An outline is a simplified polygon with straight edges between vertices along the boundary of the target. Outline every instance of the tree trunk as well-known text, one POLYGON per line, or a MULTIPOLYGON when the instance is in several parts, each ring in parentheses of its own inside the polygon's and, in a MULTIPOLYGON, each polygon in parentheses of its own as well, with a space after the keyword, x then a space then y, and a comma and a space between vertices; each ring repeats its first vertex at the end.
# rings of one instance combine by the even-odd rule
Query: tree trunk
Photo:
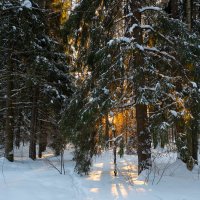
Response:
POLYGON ((188 29, 191 30, 192 28, 192 12, 193 4, 193 0, 184 0, 183 3, 183 18, 185 22, 188 26, 188 29))
POLYGON ((192 156, 196 163, 197 165, 198 163, 198 121, 197 123, 195 122, 192 126, 192 156))
POLYGON ((40 127, 40 131, 38 139, 39 141, 39 146, 38 157, 40 158, 42 157, 42 153, 46 150, 47 142, 47 134, 44 127, 43 127, 44 125, 41 121, 40 127))
POLYGON ((178 0, 171 0, 170 2, 171 12, 172 18, 177 19, 179 17, 178 6, 178 0))
MULTIPOLYGON (((192 112, 193 118, 191 124, 191 135, 190 133, 191 141, 190 150, 192 158, 193 158, 196 163, 198 162, 198 123, 199 115, 198 104, 195 105, 195 100, 193 105, 194 105, 191 110, 192 112)), ((193 30, 192 29, 193 15, 193 0, 185 0, 185 20, 188 26, 189 31, 193 30)), ((199 82, 196 74, 199 73, 195 71, 193 75, 194 76, 194 80, 195 82, 199 82)))
POLYGON ((108 114, 106 114, 105 117, 106 118, 105 121, 105 139, 106 147, 110 147, 110 142, 108 142, 109 140, 109 128, 110 130, 109 125, 108 114))
POLYGON ((145 105, 140 104, 136 105, 136 111, 137 129, 138 147, 137 151, 138 155, 138 174, 140 174, 143 170, 148 169, 151 165, 151 135, 147 129, 147 106, 145 105))
MULTIPOLYGON (((138 174, 140 174, 143 170, 148 169, 151 165, 151 136, 148 130, 147 129, 147 118, 148 120, 147 113, 147 106, 143 104, 137 102, 136 107, 136 111, 137 131, 138 147, 137 151, 138 155, 138 174)), ((132 12, 133 14, 130 21, 127 22, 127 32, 132 24, 136 24, 140 25, 141 23, 141 14, 138 9, 139 9, 142 4, 140 1, 131 0, 129 5, 131 10, 127 7, 127 12, 132 12)), ((133 31, 133 36, 138 44, 142 44, 143 43, 142 30, 136 27, 133 31)), ((139 76, 136 85, 135 83, 136 89, 136 100, 138 96, 138 88, 143 87, 145 83, 145 78, 143 74, 144 73, 140 73, 140 78, 139 76)), ((141 56, 140 52, 136 52, 133 59, 134 59, 135 67, 139 68, 143 64, 143 60, 141 56)), ((129 35, 129 32, 125 34, 129 35)))
POLYGON ((15 133, 15 145, 19 150, 20 146, 21 138, 20 131, 20 127, 17 127, 17 129, 15 133))
POLYGON ((191 110, 192 112, 193 118, 191 122, 191 133, 192 147, 191 145, 192 158, 193 158, 195 163, 198 164, 198 140, 199 124, 199 105, 196 105, 195 101, 191 110))
POLYGON ((38 86, 34 86, 33 91, 33 100, 32 109, 31 122, 30 139, 29 153, 29 157, 34 160, 36 159, 36 141, 37 137, 36 133, 37 127, 36 129, 37 123, 38 106, 37 103, 39 94, 39 90, 38 86))
POLYGON ((13 162, 14 160, 13 144, 14 140, 14 135, 13 130, 14 132, 13 123, 13 110, 12 99, 13 81, 13 79, 12 74, 13 70, 11 62, 9 67, 8 68, 8 72, 7 77, 8 79, 7 84, 7 88, 6 109, 6 121, 5 138, 5 156, 9 161, 13 162))
POLYGON ((188 28, 191 32, 192 26, 192 0, 186 0, 186 22, 188 26, 188 28))
POLYGON ((176 143, 178 154, 178 158, 182 160, 182 161, 186 163, 187 161, 187 148, 185 148, 185 146, 187 143, 187 141, 185 131, 185 123, 183 118, 180 118, 176 123, 176 128, 177 134, 176 143))

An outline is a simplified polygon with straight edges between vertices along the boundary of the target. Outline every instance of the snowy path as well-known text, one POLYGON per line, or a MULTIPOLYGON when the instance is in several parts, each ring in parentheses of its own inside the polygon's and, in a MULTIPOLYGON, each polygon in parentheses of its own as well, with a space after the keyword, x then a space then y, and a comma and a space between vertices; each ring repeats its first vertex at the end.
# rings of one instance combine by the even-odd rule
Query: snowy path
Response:
MULTIPOLYGON (((0 178, 0 200, 65 200, 113 200, 117 199, 154 200, 196 200, 200 199, 200 181, 197 176, 198 168, 197 168, 192 172, 187 171, 181 162, 177 162, 169 167, 158 185, 156 184, 152 185, 153 175, 149 176, 150 180, 147 185, 140 176, 138 180, 137 173, 137 167, 130 163, 136 163, 137 159, 133 156, 126 156, 122 159, 118 159, 119 176, 115 177, 113 175, 112 152, 108 152, 99 157, 94 161, 94 165, 92 171, 89 176, 83 176, 81 177, 73 172, 74 162, 71 160, 72 156, 68 151, 65 155, 65 161, 66 175, 60 175, 45 159, 41 159, 34 161, 28 159, 19 154, 14 163, 10 163, 1 157, 0 162, 1 169, 0 178)), ((47 155, 57 167, 59 163, 57 159, 47 155)), ((156 176, 154 183, 158 181, 160 176, 156 176)), ((159 173, 162 174, 162 169, 159 173)))

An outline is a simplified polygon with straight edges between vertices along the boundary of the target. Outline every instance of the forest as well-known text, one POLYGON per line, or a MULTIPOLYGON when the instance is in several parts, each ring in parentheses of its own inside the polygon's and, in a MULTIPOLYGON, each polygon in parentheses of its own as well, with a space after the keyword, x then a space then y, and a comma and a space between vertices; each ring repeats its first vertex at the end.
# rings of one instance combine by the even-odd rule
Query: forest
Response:
POLYGON ((196 200, 200 198, 200 167, 199 163, 200 155, 200 0, 0 0, 0 171, 0 200, 25 199, 58 200, 134 199, 139 200, 196 200))

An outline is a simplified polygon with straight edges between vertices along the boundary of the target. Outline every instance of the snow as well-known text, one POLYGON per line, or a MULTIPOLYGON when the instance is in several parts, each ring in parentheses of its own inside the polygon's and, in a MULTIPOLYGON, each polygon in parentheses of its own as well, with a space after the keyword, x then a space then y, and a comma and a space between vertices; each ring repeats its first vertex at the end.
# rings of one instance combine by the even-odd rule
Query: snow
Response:
POLYGON ((109 88, 108 90, 105 86, 102 90, 104 91, 104 94, 108 95, 109 93, 109 88))
POLYGON ((95 159, 90 175, 86 176, 80 176, 75 173, 73 169, 75 164, 72 160, 71 149, 66 150, 64 159, 65 163, 65 168, 66 174, 62 175, 49 164, 49 162, 59 168, 59 157, 53 157, 52 153, 49 149, 45 154, 44 158, 33 161, 27 158, 28 154, 27 151, 28 147, 24 147, 19 150, 15 150, 15 162, 11 163, 4 158, 0 158, 1 171, 0 176, 0 200, 28 200, 101 200, 118 200, 133 200, 131 199, 140 200, 195 200, 199 199, 200 193, 200 181, 198 177, 199 167, 197 167, 191 172, 187 170, 185 166, 180 160, 176 160, 176 154, 163 151, 155 151, 154 153, 155 159, 153 159, 156 164, 155 166, 153 162, 153 169, 150 174, 149 171, 145 171, 141 176, 137 177, 137 159, 135 155, 126 155, 122 158, 117 157, 118 177, 113 177, 113 157, 111 149, 95 159))
POLYGON ((193 88, 197 88, 197 84, 195 82, 191 82, 191 83, 193 87, 193 88))
POLYGON ((153 30, 152 26, 150 25, 142 25, 141 28, 144 29, 149 29, 153 30))
POLYGON ((162 130, 166 130, 170 125, 166 122, 162 122, 160 126, 161 131, 162 130))
POLYGON ((178 115, 176 111, 172 110, 170 110, 171 114, 175 117, 179 116, 178 115))
POLYGON ((142 45, 136 44, 136 47, 142 51, 144 51, 144 47, 142 45))
POLYGON ((132 39, 127 37, 118 37, 120 38, 115 38, 110 40, 107 44, 110 46, 114 45, 113 44, 122 42, 129 43, 133 40, 132 39))
POLYGON ((89 99, 89 102, 93 102, 94 100, 93 96, 92 98, 91 96, 89 99))
POLYGON ((79 7, 82 1, 83 0, 79 1, 79 2, 78 4, 76 0, 72 0, 72 11, 76 9, 78 7, 79 7))
POLYGON ((132 33, 134 29, 138 27, 138 24, 133 24, 129 29, 129 33, 132 33))
POLYGON ((130 17, 133 16, 133 13, 130 12, 130 13, 126 15, 126 17, 130 17))
POLYGON ((30 9, 32 8, 32 3, 28 0, 24 0, 22 4, 21 3, 22 6, 27 8, 30 9))
POLYGON ((110 111, 109 114, 112 118, 114 116, 114 112, 110 111))
POLYGON ((147 7, 149 6, 145 7, 144 7, 140 9, 139 8, 139 12, 143 12, 149 10, 158 11, 162 11, 162 8, 158 7, 151 6, 147 7))
POLYGON ((12 27, 15 32, 17 28, 15 27, 17 26, 12 26, 12 27))
POLYGON ((114 42, 114 40, 112 38, 108 43, 109 46, 112 46, 114 42))

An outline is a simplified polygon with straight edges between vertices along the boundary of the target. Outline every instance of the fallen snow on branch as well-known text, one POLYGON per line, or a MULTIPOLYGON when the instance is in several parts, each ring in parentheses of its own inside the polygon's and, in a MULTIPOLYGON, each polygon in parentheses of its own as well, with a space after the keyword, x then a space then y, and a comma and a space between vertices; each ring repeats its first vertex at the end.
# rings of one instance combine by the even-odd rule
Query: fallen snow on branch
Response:
POLYGON ((139 8, 139 12, 144 12, 148 10, 158 11, 162 11, 162 8, 158 7, 151 6, 149 7, 144 7, 140 9, 139 8))

